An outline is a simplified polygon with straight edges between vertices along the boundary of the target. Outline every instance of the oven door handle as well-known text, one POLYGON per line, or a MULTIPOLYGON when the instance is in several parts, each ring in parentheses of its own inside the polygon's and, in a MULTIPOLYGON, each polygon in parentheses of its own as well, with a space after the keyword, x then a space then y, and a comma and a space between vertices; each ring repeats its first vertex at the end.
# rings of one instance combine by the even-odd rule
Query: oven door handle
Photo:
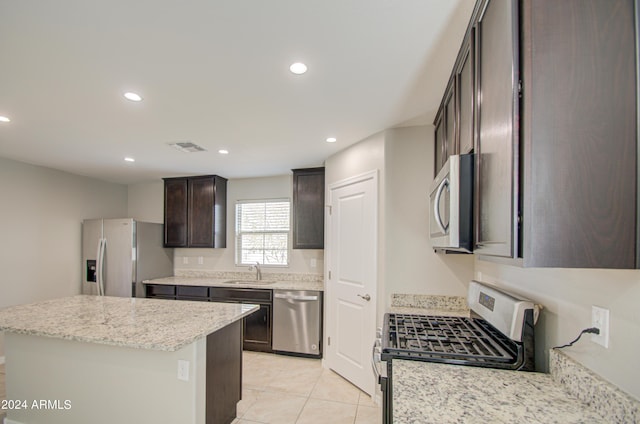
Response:
POLYGON ((376 378, 376 381, 379 381, 380 377, 380 372, 378 371, 376 359, 376 350, 380 350, 379 349, 381 345, 381 341, 376 339, 372 347, 371 363, 374 374, 376 378))

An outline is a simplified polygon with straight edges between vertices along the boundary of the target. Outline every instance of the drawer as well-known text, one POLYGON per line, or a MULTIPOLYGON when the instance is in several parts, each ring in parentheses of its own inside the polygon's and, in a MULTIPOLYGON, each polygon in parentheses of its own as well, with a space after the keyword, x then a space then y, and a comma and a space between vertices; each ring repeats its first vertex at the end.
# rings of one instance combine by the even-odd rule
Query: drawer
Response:
POLYGON ((206 297, 197 297, 180 296, 176 297, 177 300, 186 301, 191 301, 208 302, 210 298, 206 297))
POLYGON ((203 298, 209 298, 209 288, 200 286, 176 286, 176 294, 178 297, 203 298))
POLYGON ((169 296, 175 296, 176 286, 172 285, 161 285, 147 284, 146 287, 146 297, 169 296))
POLYGON ((244 288, 236 288, 210 287, 210 296, 211 300, 216 301, 234 300, 246 302, 258 302, 262 303, 267 302, 271 302, 272 298, 272 290, 244 288))

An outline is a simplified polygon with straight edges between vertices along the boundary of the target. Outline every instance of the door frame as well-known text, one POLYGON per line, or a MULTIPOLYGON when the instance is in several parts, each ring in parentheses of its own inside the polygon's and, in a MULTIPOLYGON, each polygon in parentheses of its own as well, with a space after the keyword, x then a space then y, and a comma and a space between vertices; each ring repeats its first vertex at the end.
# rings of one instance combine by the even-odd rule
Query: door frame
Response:
MULTIPOLYGON (((373 196, 374 209, 373 214, 375 225, 373 237, 375 248, 373 252, 375 266, 372 270, 374 282, 370 295, 372 296, 371 302, 373 310, 372 330, 370 336, 372 345, 375 339, 377 323, 379 280, 380 273, 378 268, 379 248, 379 218, 380 214, 379 195, 379 170, 376 169, 337 181, 328 185, 325 213, 325 267, 324 271, 325 291, 325 310, 323 326, 325 330, 323 341, 323 367, 330 369, 336 353, 329 343, 329 338, 335 334, 332 334, 335 314, 332 314, 334 306, 331 301, 333 287, 329 283, 329 275, 332 265, 333 242, 332 237, 332 191, 351 185, 372 180, 374 185, 373 196)), ((376 393, 377 389, 374 381, 374 390, 372 394, 376 393)))

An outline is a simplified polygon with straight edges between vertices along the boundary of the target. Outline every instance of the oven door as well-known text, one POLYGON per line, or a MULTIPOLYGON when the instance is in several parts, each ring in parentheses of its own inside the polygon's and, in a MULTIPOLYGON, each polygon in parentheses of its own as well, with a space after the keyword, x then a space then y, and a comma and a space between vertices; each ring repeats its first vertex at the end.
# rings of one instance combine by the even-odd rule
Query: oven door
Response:
POLYGON ((466 155, 451 155, 433 182, 430 188, 430 221, 429 228, 432 247, 436 249, 471 252, 473 248, 473 230, 472 226, 473 218, 473 154, 466 155))
POLYGON ((392 403, 391 380, 391 361, 381 361, 381 339, 379 336, 375 342, 372 349, 372 366, 381 390, 383 407, 382 408, 382 424, 392 424, 392 403))

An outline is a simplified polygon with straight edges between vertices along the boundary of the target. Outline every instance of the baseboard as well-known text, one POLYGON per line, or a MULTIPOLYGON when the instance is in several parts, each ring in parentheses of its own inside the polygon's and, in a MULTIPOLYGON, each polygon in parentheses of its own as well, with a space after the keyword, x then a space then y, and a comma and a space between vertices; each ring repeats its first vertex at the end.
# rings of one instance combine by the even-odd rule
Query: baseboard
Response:
POLYGON ((4 424, 22 424, 24 423, 20 422, 13 420, 9 419, 5 417, 4 420, 4 424))

